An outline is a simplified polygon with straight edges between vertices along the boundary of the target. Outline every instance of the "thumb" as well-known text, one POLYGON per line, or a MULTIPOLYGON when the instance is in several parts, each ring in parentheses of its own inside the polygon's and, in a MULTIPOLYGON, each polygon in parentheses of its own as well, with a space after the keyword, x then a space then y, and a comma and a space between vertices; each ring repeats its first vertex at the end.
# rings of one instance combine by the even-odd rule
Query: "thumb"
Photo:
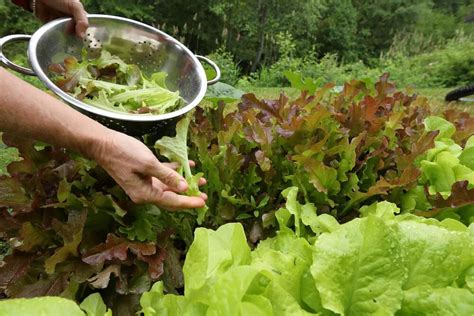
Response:
POLYGON ((157 160, 154 164, 148 168, 148 174, 157 178, 163 183, 173 190, 177 192, 185 192, 188 188, 188 184, 186 180, 177 172, 171 168, 163 164, 157 160))
POLYGON ((85 11, 83 6, 81 2, 77 1, 72 1, 74 2, 70 2, 69 9, 71 15, 72 15, 75 22, 75 27, 76 33, 79 37, 84 38, 85 36, 86 31, 89 25, 86 11, 85 11))

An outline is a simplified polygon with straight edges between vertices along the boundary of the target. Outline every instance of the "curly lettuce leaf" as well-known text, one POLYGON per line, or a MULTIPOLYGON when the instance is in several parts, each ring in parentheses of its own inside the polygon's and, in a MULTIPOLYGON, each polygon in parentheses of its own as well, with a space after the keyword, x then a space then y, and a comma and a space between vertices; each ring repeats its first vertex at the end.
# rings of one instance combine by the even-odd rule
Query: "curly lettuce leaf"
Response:
POLYGON ((281 293, 280 297, 285 296, 291 296, 293 301, 297 303, 297 306, 301 305, 301 287, 300 283, 303 276, 310 266, 312 262, 312 249, 309 243, 303 238, 298 238, 291 234, 279 233, 276 237, 261 242, 256 250, 252 252, 252 259, 251 266, 256 268, 261 271, 272 282, 272 286, 275 286, 272 291, 277 291, 281 293))
POLYGON ((474 185, 474 153, 473 149, 474 139, 472 136, 468 139, 464 148, 457 144, 450 138, 456 130, 453 124, 439 117, 429 117, 425 119, 426 129, 431 130, 439 129, 440 133, 435 142, 435 147, 427 151, 424 159, 419 162, 422 173, 422 179, 421 183, 428 183, 428 191, 430 195, 441 195, 444 200, 448 199, 452 194, 455 183, 462 181, 468 181, 468 189, 472 189, 474 185))
POLYGON ((426 118, 424 122, 425 128, 428 131, 434 131, 438 130, 440 132, 439 133, 436 139, 449 138, 453 136, 456 131, 456 129, 454 125, 448 121, 440 117, 436 116, 431 116, 426 118))
MULTIPOLYGON (((181 166, 181 170, 189 186, 188 191, 185 193, 190 196, 200 196, 199 185, 199 181, 203 174, 199 173, 195 175, 192 174, 189 164, 187 141, 189 122, 189 118, 185 117, 176 124, 176 137, 170 137, 166 136, 155 142, 155 147, 159 152, 159 153, 167 158, 171 161, 177 161, 181 166)), ((202 223, 207 212, 207 206, 197 209, 198 219, 198 223, 202 223)))
POLYGON ((174 111, 182 105, 183 101, 178 91, 172 92, 166 86, 167 73, 163 72, 153 73, 149 79, 143 74, 137 65, 128 64, 118 57, 103 49, 100 56, 96 58, 88 59, 87 52, 83 52, 82 62, 73 57, 67 57, 64 61, 64 65, 53 65, 49 71, 59 74, 55 80, 57 85, 85 103, 110 111, 144 114, 150 113, 155 114, 162 114, 174 111))
POLYGON ((387 219, 392 219, 394 218, 396 214, 400 213, 400 209, 394 204, 386 201, 381 201, 383 202, 374 203, 371 205, 362 207, 359 211, 363 217, 367 217, 371 214, 376 216, 377 217, 387 219))
POLYGON ((87 316, 112 316, 112 311, 106 307, 106 306, 101 297, 99 293, 95 293, 90 295, 86 298, 84 300, 80 305, 80 308, 85 311, 87 316))
POLYGON ((280 231, 285 232, 292 231, 288 228, 292 224, 295 228, 294 233, 299 237, 307 236, 308 239, 312 236, 306 229, 307 226, 314 234, 319 234, 323 232, 330 231, 337 229, 338 223, 332 216, 323 215, 318 217, 316 208, 313 203, 309 203, 301 204, 297 199, 299 188, 294 186, 286 189, 282 192, 282 196, 285 197, 286 201, 285 207, 279 209, 275 214, 277 220, 279 225, 280 231))
MULTIPOLYGON (((163 280, 155 283, 149 291, 144 293, 140 299, 141 311, 145 316, 176 316, 185 315, 186 303, 184 296, 179 296, 170 294, 166 295, 164 293, 164 289, 163 280)), ((205 312, 205 308, 203 311, 205 312)))
POLYGON ((7 166, 11 163, 16 161, 20 161, 21 159, 19 155, 18 149, 13 147, 7 147, 1 140, 1 132, 0 134, 0 176, 5 176, 9 175, 7 170, 7 166))
POLYGON ((460 163, 465 166, 471 169, 472 170, 474 170, 474 136, 471 136, 467 141, 466 143, 463 151, 459 157, 460 163))

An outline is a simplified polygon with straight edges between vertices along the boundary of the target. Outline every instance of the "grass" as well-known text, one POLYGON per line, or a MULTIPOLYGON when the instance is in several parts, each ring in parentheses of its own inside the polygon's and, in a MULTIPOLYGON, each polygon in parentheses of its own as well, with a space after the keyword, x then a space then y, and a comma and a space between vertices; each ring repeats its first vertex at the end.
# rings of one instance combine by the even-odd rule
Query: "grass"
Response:
POLYGON ((455 107, 459 109, 474 115, 474 102, 452 102, 448 104, 444 99, 446 94, 456 88, 427 88, 423 89, 417 89, 416 91, 419 95, 427 97, 432 105, 440 110, 441 110, 445 107, 455 107))
MULTIPOLYGON (((277 98, 282 91, 291 98, 295 98, 299 96, 300 92, 299 90, 292 88, 276 88, 259 88, 257 87, 252 89, 249 92, 255 93, 256 96, 260 98, 270 98, 268 99, 277 98)), ((438 104, 444 104, 444 98, 447 93, 453 89, 447 88, 427 88, 423 89, 418 89, 414 91, 422 96, 426 96, 432 102, 438 104)))
POLYGON ((300 95, 300 91, 296 89, 292 88, 277 88, 279 87, 271 88, 260 88, 254 87, 256 88, 252 88, 252 90, 247 92, 249 92, 254 93, 258 98, 265 99, 273 99, 278 98, 281 93, 283 93, 290 97, 292 99, 296 98, 300 95))

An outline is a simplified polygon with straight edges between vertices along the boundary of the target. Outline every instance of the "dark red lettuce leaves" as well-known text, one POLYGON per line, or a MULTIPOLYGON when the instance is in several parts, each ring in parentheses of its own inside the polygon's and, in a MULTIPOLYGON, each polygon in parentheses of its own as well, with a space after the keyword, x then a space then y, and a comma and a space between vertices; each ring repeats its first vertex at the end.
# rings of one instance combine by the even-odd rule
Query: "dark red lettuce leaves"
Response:
POLYGON ((430 199, 432 204, 436 209, 451 208, 456 208, 474 204, 474 188, 470 189, 468 187, 469 184, 468 181, 461 181, 454 183, 452 187, 451 194, 446 200, 439 193, 435 196, 431 196, 430 199))
MULTIPOLYGON (((48 295, 58 295, 81 300, 91 291, 100 290, 108 300, 109 306, 120 297, 137 302, 140 294, 150 289, 152 283, 162 277, 168 253, 181 253, 183 250, 173 250, 174 242, 167 242, 168 251, 157 244, 180 235, 180 240, 186 240, 185 245, 191 241, 194 224, 181 216, 175 219, 153 206, 134 205, 110 177, 93 163, 63 149, 4 135, 3 140, 10 146, 17 146, 23 160, 11 163, 8 167, 10 177, 0 177, 0 241, 9 248, 1 250, 0 295, 11 297, 28 297, 48 295), (146 234, 141 231, 143 223, 151 223, 146 234), (173 234, 159 235, 167 229, 174 230, 173 234)), ((182 279, 181 264, 182 259, 180 254, 177 261, 172 259, 175 266, 167 272, 167 279, 182 279), (177 272, 177 276, 169 275, 177 272)), ((182 282, 176 282, 168 288, 182 287, 182 282)))
MULTIPOLYGON (((283 202, 280 193, 286 188, 293 185, 299 187, 301 201, 312 201, 320 213, 329 212, 342 221, 358 216, 358 210, 362 205, 382 200, 396 201, 403 192, 415 186, 421 174, 416 161, 433 147, 438 132, 425 132, 423 120, 430 115, 444 115, 433 110, 426 98, 398 91, 385 73, 373 87, 362 80, 347 82, 340 93, 332 92, 329 85, 309 96, 305 91, 297 100, 290 100, 284 95, 274 100, 261 100, 252 94, 243 95, 241 103, 231 109, 224 110, 222 105, 198 108, 191 127, 190 156, 197 161, 198 168, 208 177, 208 184, 204 189, 209 196, 210 224, 215 225, 238 219, 248 223, 249 230, 255 223, 262 223, 264 216, 267 221, 283 202)), ((458 127, 454 138, 461 143, 472 134, 470 114, 453 109, 444 114, 458 127)))
MULTIPOLYGON (((455 141, 462 146, 474 131, 473 119, 470 115, 451 108, 443 114, 433 112, 427 99, 396 90, 386 75, 377 84, 354 80, 345 84, 342 92, 333 91, 333 85, 327 85, 313 94, 303 93, 294 101, 283 95, 274 100, 262 100, 252 94, 244 95, 238 105, 221 102, 204 103, 195 110, 189 133, 189 155, 196 163, 196 172, 203 172, 208 183, 203 188, 209 197, 207 203, 210 215, 202 226, 213 228, 228 222, 242 221, 252 246, 276 231, 275 212, 286 203, 281 192, 291 186, 298 186, 300 204, 313 203, 318 214, 328 213, 345 222, 359 216, 359 208, 377 201, 388 200, 397 203, 408 190, 415 188, 421 175, 417 163, 433 145, 438 132, 425 132, 423 121, 428 115, 443 115, 456 126, 455 141)), ((9 248, 0 253, 4 258, 0 272, 0 293, 8 297, 39 295, 61 295, 81 300, 91 292, 98 291, 115 313, 128 315, 136 312, 140 294, 148 290, 154 280, 162 280, 168 293, 180 293, 183 288, 182 264, 197 224, 194 214, 165 212, 152 205, 134 205, 106 172, 95 164, 63 149, 44 145, 6 135, 3 140, 9 145, 17 147, 23 160, 11 163, 8 167, 9 177, 0 177, 0 241, 9 248)), ((470 207, 473 193, 462 183, 456 183, 447 201, 438 196, 427 196, 428 207, 423 216, 438 216, 447 210, 470 207)))

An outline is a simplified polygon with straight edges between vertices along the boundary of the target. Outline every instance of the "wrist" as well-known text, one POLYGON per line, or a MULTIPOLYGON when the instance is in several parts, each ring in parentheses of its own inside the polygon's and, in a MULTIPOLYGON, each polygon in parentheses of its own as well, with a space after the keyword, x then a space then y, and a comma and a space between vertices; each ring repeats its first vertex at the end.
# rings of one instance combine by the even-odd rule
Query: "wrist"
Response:
POLYGON ((87 129, 86 133, 77 138, 77 144, 72 146, 82 155, 87 158, 95 161, 101 165, 104 161, 108 152, 110 152, 111 145, 113 141, 115 131, 109 129, 99 123, 93 122, 97 124, 96 128, 87 129))

